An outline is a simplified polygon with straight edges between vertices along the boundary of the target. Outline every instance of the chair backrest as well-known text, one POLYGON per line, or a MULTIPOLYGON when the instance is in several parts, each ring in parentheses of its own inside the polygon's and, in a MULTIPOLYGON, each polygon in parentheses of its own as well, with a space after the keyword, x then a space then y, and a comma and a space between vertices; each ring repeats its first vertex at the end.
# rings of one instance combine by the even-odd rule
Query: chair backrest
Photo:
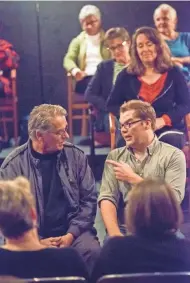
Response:
POLYGON ((189 283, 190 281, 190 272, 173 272, 169 273, 161 272, 158 272, 154 273, 143 273, 133 274, 113 275, 109 275, 101 277, 98 281, 98 283, 189 283))
POLYGON ((24 280, 28 283, 33 283, 37 282, 42 283, 85 283, 86 281, 86 279, 82 277, 74 276, 70 276, 68 277, 59 277, 43 278, 36 278, 26 279, 24 280))

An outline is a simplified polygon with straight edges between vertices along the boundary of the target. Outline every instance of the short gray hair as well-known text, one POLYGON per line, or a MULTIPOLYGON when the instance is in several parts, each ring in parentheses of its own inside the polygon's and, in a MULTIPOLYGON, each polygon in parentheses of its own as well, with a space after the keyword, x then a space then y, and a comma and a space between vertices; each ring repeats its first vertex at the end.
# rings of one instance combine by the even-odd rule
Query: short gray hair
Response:
POLYGON ((46 131, 52 129, 52 119, 58 116, 66 116, 67 114, 67 112, 62 106, 58 105, 46 104, 42 104, 38 106, 36 106, 34 107, 30 114, 28 124, 28 132, 29 136, 31 139, 35 139, 36 137, 36 132, 37 130, 42 131, 46 131))
POLYGON ((26 178, 22 177, 18 177, 13 180, 5 181, 1 180, 0 183, 0 228, 3 235, 8 238, 16 238, 23 235, 26 232, 33 228, 33 221, 31 215, 31 208, 34 207, 35 209, 35 201, 31 193, 30 188, 30 183, 26 178))
POLYGON ((160 4, 155 10, 153 16, 154 19, 156 14, 158 11, 170 12, 174 18, 175 20, 177 17, 177 13, 175 9, 170 5, 163 3, 164 4, 160 4))
POLYGON ((84 20, 87 17, 91 15, 93 15, 97 17, 99 19, 101 19, 101 13, 99 9, 94 5, 85 5, 85 7, 84 5, 80 11, 79 16, 79 20, 80 22, 84 20))

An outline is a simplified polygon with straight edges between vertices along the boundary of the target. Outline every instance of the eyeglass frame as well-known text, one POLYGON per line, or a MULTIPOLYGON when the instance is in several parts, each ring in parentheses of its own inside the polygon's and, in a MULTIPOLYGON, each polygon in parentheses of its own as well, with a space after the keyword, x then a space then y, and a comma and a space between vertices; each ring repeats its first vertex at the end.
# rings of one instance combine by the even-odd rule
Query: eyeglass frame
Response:
POLYGON ((120 124, 119 128, 118 126, 118 130, 122 130, 123 126, 125 129, 130 129, 132 125, 133 125, 141 121, 144 121, 141 119, 138 120, 129 122, 125 122, 122 124, 120 124))
POLYGON ((119 50, 126 45, 127 45, 127 40, 125 40, 120 44, 119 44, 114 47, 106 47, 108 51, 109 50, 113 52, 117 49, 119 49, 119 50))
POLYGON ((67 128, 60 130, 56 131, 58 132, 54 131, 49 130, 51 131, 46 131, 49 133, 51 133, 57 136, 61 137, 66 135, 67 133, 68 135, 68 129, 69 131, 68 126, 65 127, 67 128))

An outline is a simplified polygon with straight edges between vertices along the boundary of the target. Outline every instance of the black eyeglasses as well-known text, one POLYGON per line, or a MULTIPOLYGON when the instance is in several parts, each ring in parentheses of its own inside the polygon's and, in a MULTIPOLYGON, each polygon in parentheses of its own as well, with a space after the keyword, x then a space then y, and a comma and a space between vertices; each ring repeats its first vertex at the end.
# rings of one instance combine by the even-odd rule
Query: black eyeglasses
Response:
POLYGON ((119 50, 123 50, 122 49, 127 43, 127 41, 123 41, 122 43, 115 46, 113 46, 107 47, 107 49, 113 52, 117 49, 119 50))
POLYGON ((127 129, 131 128, 131 126, 143 120, 141 119, 138 120, 129 122, 124 122, 126 123, 120 124, 121 125, 117 128, 120 130, 121 130, 123 126, 126 130, 127 129))

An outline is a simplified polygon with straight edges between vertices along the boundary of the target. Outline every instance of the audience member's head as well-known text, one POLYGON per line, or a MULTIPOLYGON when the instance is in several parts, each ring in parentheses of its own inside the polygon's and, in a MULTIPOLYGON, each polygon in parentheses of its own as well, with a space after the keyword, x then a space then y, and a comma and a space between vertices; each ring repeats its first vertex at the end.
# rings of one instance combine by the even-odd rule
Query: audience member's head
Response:
POLYGON ((1 232, 5 238, 18 238, 23 235, 27 232, 35 227, 37 220, 34 200, 32 195, 30 191, 30 186, 29 182, 26 178, 22 177, 18 177, 14 180, 6 181, 0 181, 0 228, 1 232))
POLYGON ((155 10, 153 15, 154 23, 156 27, 159 32, 165 35, 171 35, 169 34, 173 31, 175 31, 177 23, 177 14, 175 9, 171 6, 167 4, 160 4, 155 10))
POLYGON ((121 133, 123 137, 127 143, 127 145, 131 147, 135 147, 137 145, 142 144, 142 142, 147 143, 150 137, 151 138, 151 140, 154 135, 155 126, 156 122, 156 114, 154 109, 148 102, 144 102, 140 100, 131 100, 129 101, 124 103, 120 108, 120 127, 121 133))
POLYGON ((171 57, 170 51, 166 43, 162 38, 160 34, 156 29, 149 27, 142 27, 137 29, 133 35, 132 39, 131 50, 130 48, 131 63, 128 68, 128 72, 138 75, 143 75, 147 68, 153 68, 159 73, 163 73, 168 70, 172 66, 171 57))
POLYGON ((114 58, 117 62, 126 63, 129 57, 129 52, 130 42, 131 44, 130 36, 128 32, 125 28, 121 27, 116 27, 109 29, 106 33, 104 39, 105 44, 107 47, 111 52, 112 58, 114 58))
POLYGON ((174 192, 170 186, 161 180, 155 180, 147 179, 138 184, 133 187, 128 196, 128 203, 126 209, 126 223, 129 234, 145 237, 161 237, 165 235, 175 233, 178 228, 182 220, 182 213, 179 202, 178 202, 174 192))
POLYGON ((97 34, 100 32, 101 24, 101 15, 100 11, 96 6, 92 5, 84 5, 79 14, 79 20, 82 28, 87 34, 92 36, 97 34))
POLYGON ((30 114, 28 124, 28 128, 29 138, 33 141, 33 145, 39 146, 43 153, 50 153, 58 151, 63 149, 64 143, 69 136, 67 131, 66 110, 62 107, 58 105, 42 104, 34 107, 30 114))

